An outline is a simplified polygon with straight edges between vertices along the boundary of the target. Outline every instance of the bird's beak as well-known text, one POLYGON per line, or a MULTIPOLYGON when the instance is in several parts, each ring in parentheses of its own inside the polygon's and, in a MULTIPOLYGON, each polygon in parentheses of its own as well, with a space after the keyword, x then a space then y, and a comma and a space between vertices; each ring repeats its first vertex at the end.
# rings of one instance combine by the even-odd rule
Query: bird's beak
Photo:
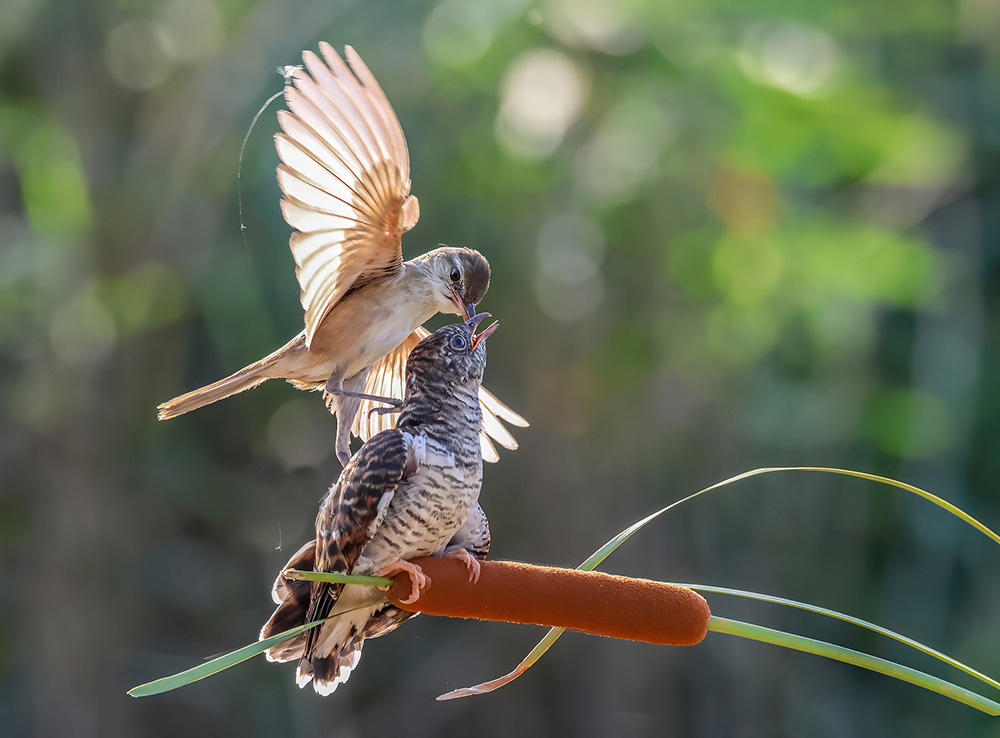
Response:
POLYGON ((483 312, 485 313, 475 314, 471 316, 464 322, 472 328, 474 332, 477 326, 486 318, 491 317, 490 313, 483 312))
POLYGON ((461 315, 463 319, 467 321, 475 316, 475 305, 471 303, 465 304, 462 299, 457 290, 451 288, 452 303, 457 307, 457 314, 461 315))
POLYGON ((477 348, 479 344, 485 342, 488 337, 495 331, 499 324, 498 320, 494 322, 479 334, 473 337, 472 342, 474 351, 477 348))
MULTIPOLYGON (((483 342, 495 331, 499 324, 498 321, 494 321, 493 323, 477 335, 474 334, 472 338, 472 347, 474 351, 482 341, 483 342)), ((465 323, 471 325, 474 331, 481 321, 488 317, 491 317, 489 313, 482 313, 474 316, 465 323)))

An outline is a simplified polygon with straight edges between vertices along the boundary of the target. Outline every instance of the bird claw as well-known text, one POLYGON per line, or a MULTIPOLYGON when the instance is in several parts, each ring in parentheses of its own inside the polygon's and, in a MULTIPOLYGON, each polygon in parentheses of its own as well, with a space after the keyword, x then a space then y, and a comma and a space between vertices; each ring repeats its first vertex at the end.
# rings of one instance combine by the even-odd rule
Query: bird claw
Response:
POLYGON ((399 600, 403 604, 413 604, 420 598, 420 590, 427 586, 430 582, 430 578, 424 574, 421 568, 417 565, 405 560, 399 560, 379 571, 377 575, 380 576, 390 577, 401 572, 406 572, 409 576, 411 588, 411 592, 408 598, 399 600))
POLYGON ((395 398, 334 388, 326 387, 325 390, 328 395, 332 396, 352 398, 360 400, 365 400, 373 402, 383 403, 395 408, 402 408, 403 400, 395 398))
POLYGON ((387 407, 373 407, 369 410, 368 414, 369 418, 372 414, 382 415, 396 413, 403 411, 401 406, 389 406, 387 407))
POLYGON ((460 548, 453 551, 446 552, 443 556, 445 558, 453 558, 459 560, 465 565, 469 572, 469 582, 477 583, 480 577, 481 569, 480 562, 464 548, 460 548))

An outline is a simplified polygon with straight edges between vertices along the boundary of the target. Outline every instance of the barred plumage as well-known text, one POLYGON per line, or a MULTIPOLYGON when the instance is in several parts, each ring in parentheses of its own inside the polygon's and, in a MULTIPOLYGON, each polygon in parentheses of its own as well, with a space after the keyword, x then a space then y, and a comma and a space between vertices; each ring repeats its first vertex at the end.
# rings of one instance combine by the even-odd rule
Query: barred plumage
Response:
MULTIPOLYGON (((478 393, 486 358, 485 340, 494 326, 475 336, 479 316, 465 323, 443 327, 413 348, 406 372, 406 392, 396 429, 379 432, 352 458, 321 505, 316 524, 317 538, 299 550, 286 567, 361 574, 382 574, 408 570, 417 598, 423 574, 406 560, 429 555, 455 556, 464 560, 473 576, 478 576, 477 559, 485 558, 490 543, 488 522, 478 502, 482 478, 482 459, 479 437, 482 420, 478 393)), ((303 623, 342 613, 330 621, 268 651, 270 661, 298 660, 297 681, 301 687, 311 682, 318 693, 327 695, 346 679, 359 661, 363 640, 385 634, 413 615, 385 603, 375 588, 294 581, 279 575, 272 594, 279 606, 261 632, 261 640, 303 623)))

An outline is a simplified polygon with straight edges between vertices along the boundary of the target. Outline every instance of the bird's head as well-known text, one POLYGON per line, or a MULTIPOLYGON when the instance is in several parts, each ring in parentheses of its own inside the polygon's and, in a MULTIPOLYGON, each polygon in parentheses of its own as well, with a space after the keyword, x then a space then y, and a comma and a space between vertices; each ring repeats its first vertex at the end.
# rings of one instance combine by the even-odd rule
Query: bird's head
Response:
POLYGON ((495 321, 477 335, 476 328, 483 319, 489 317, 489 313, 481 313, 462 323, 446 325, 420 341, 408 356, 406 372, 408 389, 419 385, 443 387, 458 384, 477 383, 481 382, 486 363, 486 341, 499 324, 495 321))
POLYGON ((468 321, 475 313, 475 308, 489 288, 491 272, 489 263, 483 255, 473 249, 448 247, 440 247, 420 257, 433 277, 440 312, 458 314, 468 321))

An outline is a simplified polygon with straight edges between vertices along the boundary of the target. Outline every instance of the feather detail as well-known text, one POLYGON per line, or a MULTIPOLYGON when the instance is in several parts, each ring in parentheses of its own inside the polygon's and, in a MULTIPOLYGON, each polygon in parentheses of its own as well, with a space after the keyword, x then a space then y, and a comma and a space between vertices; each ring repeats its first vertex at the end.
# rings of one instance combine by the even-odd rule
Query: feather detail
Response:
MULTIPOLYGON (((294 554, 287 566, 325 572, 388 575, 401 570, 409 573, 415 599, 427 580, 408 560, 424 555, 456 556, 473 563, 486 556, 490 546, 489 526, 478 500, 482 481, 482 465, 479 438, 482 426, 478 392, 486 360, 485 344, 473 344, 474 325, 461 323, 445 326, 400 356, 405 368, 405 396, 397 428, 376 433, 348 463, 322 503, 316 521, 316 538, 294 554)), ((364 640, 389 633, 412 615, 386 603, 381 592, 369 586, 297 581, 278 576, 271 593, 278 607, 261 632, 262 639, 302 624, 323 620, 319 626, 267 651, 271 661, 297 661, 296 682, 302 687, 310 683, 318 694, 328 695, 347 679, 359 662, 364 640)))
MULTIPOLYGON (((501 421, 520 427, 526 427, 530 424, 521 416, 508 407, 487 390, 480 386, 479 395, 483 427, 480 437, 483 460, 492 463, 498 461, 499 456, 493 441, 508 449, 514 450, 518 448, 518 442, 501 421)), ((402 399, 405 392, 405 373, 408 356, 415 346, 431 333, 422 327, 418 327, 402 344, 374 365, 368 375, 364 392, 375 396, 402 399)), ((364 441, 382 431, 395 427, 397 420, 396 415, 391 413, 382 414, 370 412, 376 408, 384 406, 372 401, 363 400, 353 421, 352 432, 364 441)))
POLYGON ((347 50, 349 67, 329 44, 320 43, 322 58, 307 50, 303 55, 305 70, 297 69, 285 94, 288 111, 278 113, 282 132, 274 140, 281 163, 276 173, 283 195, 281 207, 285 219, 296 231, 289 241, 296 264, 305 319, 305 345, 310 346, 321 321, 358 281, 402 268, 401 236, 418 222, 419 204, 410 194, 409 157, 401 126, 387 98, 353 48, 347 50))

